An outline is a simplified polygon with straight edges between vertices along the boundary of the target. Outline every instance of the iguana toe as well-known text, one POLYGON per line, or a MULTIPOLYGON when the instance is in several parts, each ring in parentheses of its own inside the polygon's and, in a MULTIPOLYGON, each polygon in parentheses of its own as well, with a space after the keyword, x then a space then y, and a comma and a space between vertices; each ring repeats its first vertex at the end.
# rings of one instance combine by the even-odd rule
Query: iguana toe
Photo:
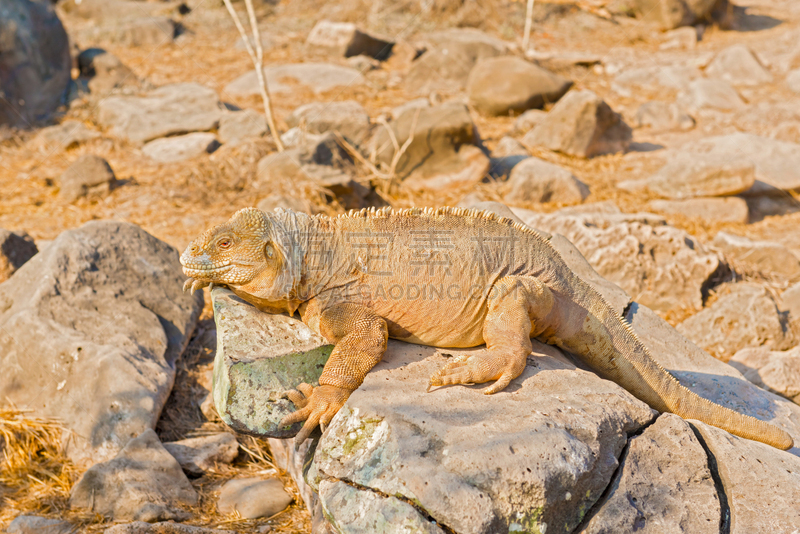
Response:
POLYGON ((183 285, 182 289, 184 293, 188 291, 194 282, 195 280, 192 278, 187 278, 183 285))
POLYGON ((456 357, 431 377, 428 389, 429 392, 431 387, 457 384, 468 385, 496 380, 497 382, 485 390, 484 394, 493 394, 503 389, 515 378, 521 373, 516 362, 512 361, 497 354, 487 353, 488 354, 463 355, 456 357))
POLYGON ((298 407, 298 411, 289 414, 281 420, 280 426, 289 426, 295 423, 305 421, 304 425, 295 438, 295 447, 303 443, 318 425, 327 426, 344 404, 351 392, 347 389, 329 385, 323 385, 315 388, 307 384, 301 384, 297 387, 301 392, 295 391, 285 393, 298 407))

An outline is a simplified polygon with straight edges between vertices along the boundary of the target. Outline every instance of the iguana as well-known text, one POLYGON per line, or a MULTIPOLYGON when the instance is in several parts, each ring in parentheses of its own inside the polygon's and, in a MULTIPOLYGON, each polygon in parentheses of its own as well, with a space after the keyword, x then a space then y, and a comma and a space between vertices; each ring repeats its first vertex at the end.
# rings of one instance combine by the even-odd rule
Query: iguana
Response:
POLYGON ((535 230, 491 212, 457 208, 366 209, 335 217, 308 215, 280 209, 268 214, 251 207, 236 212, 230 220, 206 231, 189 245, 180 259, 188 279, 183 289, 195 290, 211 283, 224 285, 259 309, 272 313, 299 313, 303 322, 335 345, 316 387, 302 383, 286 395, 299 408, 281 421, 282 426, 305 421, 295 441, 300 444, 318 424, 324 429, 373 366, 381 360, 389 338, 438 347, 474 347, 485 343, 488 351, 454 358, 431 377, 429 387, 495 381, 483 393, 496 394, 522 373, 535 338, 578 355, 601 376, 615 382, 655 409, 708 423, 736 435, 784 449, 793 447, 791 435, 775 426, 716 404, 686 389, 654 359, 623 318, 613 310, 593 287, 574 274, 548 240, 535 230))

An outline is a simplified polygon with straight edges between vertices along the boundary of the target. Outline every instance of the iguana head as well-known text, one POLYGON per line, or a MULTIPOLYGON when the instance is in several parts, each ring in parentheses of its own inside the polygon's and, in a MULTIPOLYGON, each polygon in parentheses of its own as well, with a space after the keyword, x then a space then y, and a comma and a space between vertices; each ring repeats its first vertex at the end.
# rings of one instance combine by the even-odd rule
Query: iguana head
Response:
POLYGON ((288 297, 299 278, 302 256, 298 251, 296 236, 297 224, 297 215, 287 209, 268 215, 256 208, 245 208, 235 213, 227 222, 210 228, 189 244, 180 259, 184 274, 189 277, 183 288, 195 290, 213 283, 240 288, 257 297, 270 300, 282 300, 288 297))

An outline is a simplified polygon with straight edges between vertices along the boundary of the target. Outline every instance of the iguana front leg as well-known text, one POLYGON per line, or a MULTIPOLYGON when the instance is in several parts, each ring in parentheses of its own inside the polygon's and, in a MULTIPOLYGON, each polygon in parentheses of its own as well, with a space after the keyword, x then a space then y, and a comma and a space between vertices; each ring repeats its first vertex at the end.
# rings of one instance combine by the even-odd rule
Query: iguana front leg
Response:
POLYGON ((518 276, 508 276, 497 281, 490 291, 487 302, 488 310, 483 326, 483 337, 487 347, 487 353, 472 355, 465 355, 454 359, 432 376, 428 387, 458 384, 482 383, 495 380, 494 384, 484 390, 484 394, 493 394, 505 388, 511 381, 522 373, 532 348, 531 337, 534 332, 534 321, 547 316, 553 308, 554 297, 550 289, 534 277, 518 276))
POLYGON ((281 422, 281 426, 293 424, 302 421, 306 422, 294 440, 297 445, 303 442, 318 424, 327 425, 343 405, 352 392, 360 386, 369 370, 380 361, 386 349, 388 337, 388 331, 386 321, 367 308, 356 304, 344 303, 326 308, 319 316, 319 332, 335 346, 319 380, 319 386, 315 388, 307 384, 300 384, 297 391, 286 392, 289 399, 298 407, 297 411, 284 417, 281 422))

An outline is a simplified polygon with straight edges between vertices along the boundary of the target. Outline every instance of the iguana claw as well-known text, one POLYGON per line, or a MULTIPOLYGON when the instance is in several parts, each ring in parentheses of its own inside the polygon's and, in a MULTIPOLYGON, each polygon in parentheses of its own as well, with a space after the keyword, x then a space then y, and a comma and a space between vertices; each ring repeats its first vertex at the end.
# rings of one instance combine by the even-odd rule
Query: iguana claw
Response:
POLYGON ((185 281, 183 288, 183 292, 189 290, 191 294, 194 294, 197 290, 201 289, 210 285, 210 282, 203 281, 190 278, 185 281))

